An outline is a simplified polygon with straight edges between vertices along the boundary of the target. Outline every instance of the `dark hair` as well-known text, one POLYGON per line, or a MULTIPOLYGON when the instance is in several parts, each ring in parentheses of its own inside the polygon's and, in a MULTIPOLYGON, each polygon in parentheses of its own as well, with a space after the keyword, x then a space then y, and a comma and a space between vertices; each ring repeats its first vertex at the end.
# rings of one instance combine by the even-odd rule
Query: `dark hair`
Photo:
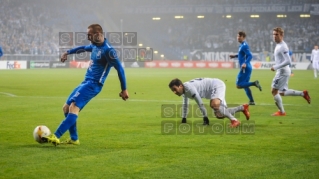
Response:
POLYGON ((94 32, 104 33, 103 32, 103 31, 102 27, 98 24, 90 24, 92 25, 88 26, 88 30, 90 28, 92 28, 94 32))
POLYGON ((174 86, 179 86, 183 84, 181 80, 177 78, 176 78, 172 80, 171 81, 168 86, 170 87, 168 88, 172 88, 174 86))
POLYGON ((284 31, 281 27, 277 27, 272 30, 278 33, 282 36, 284 35, 284 31))
POLYGON ((246 33, 244 31, 240 31, 239 30, 238 35, 244 37, 245 38, 246 37, 246 33))

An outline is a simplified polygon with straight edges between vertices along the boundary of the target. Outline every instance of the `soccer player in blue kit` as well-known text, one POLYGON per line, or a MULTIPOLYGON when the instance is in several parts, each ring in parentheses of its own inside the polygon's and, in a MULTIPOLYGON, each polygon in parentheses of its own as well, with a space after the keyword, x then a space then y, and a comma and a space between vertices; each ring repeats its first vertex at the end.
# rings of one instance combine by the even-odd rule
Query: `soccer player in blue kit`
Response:
POLYGON ((244 31, 239 31, 237 35, 237 40, 240 44, 239 48, 238 53, 237 55, 230 55, 230 58, 238 58, 240 67, 241 68, 238 74, 236 84, 238 89, 244 88, 246 94, 249 99, 249 105, 255 105, 254 99, 253 98, 252 93, 249 87, 252 86, 256 86, 262 92, 262 88, 258 80, 249 83, 252 71, 252 67, 250 63, 251 59, 252 59, 252 55, 250 51, 249 47, 246 41, 245 42, 246 34, 244 31))
POLYGON ((104 38, 103 31, 102 27, 98 24, 93 24, 88 27, 87 35, 89 40, 92 44, 85 46, 81 46, 71 49, 64 53, 61 57, 61 62, 65 62, 67 59, 67 55, 70 54, 80 53, 86 51, 91 52, 91 58, 90 65, 87 70, 84 81, 77 87, 73 91, 70 95, 63 107, 63 111, 66 118, 62 122, 55 132, 55 133, 43 138, 43 140, 56 145, 60 144, 59 138, 69 129, 70 137, 71 138, 61 143, 68 144, 73 144, 78 145, 80 144, 77 132, 76 124, 79 112, 81 111, 88 102, 100 92, 112 66, 117 70, 118 75, 121 85, 121 91, 119 95, 123 100, 127 100, 129 97, 126 85, 126 79, 125 75, 124 70, 118 58, 117 59, 116 51, 109 45, 108 40, 104 38))
POLYGON ((1 46, 0 47, 0 57, 4 56, 3 55, 3 52, 1 46))

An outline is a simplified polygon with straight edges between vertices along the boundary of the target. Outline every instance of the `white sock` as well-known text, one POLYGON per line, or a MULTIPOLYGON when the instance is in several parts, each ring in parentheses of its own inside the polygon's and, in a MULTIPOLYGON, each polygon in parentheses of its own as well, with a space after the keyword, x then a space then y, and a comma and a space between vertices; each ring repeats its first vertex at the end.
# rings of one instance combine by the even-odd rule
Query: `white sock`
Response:
POLYGON ((303 96, 303 91, 298 91, 291 89, 286 90, 288 91, 284 91, 284 96, 303 96))
POLYGON ((317 71, 318 70, 314 69, 314 75, 316 79, 317 77, 317 71))
POLYGON ((243 105, 240 105, 240 106, 229 108, 228 109, 229 112, 233 115, 235 115, 236 112, 243 111, 244 109, 243 105))
POLYGON ((282 113, 286 112, 284 110, 284 108, 282 103, 282 99, 280 95, 278 94, 277 93, 274 97, 274 99, 276 103, 277 106, 282 113))
POLYGON ((230 112, 227 108, 222 105, 220 105, 219 110, 222 115, 223 113, 223 115, 231 120, 237 120, 230 112))

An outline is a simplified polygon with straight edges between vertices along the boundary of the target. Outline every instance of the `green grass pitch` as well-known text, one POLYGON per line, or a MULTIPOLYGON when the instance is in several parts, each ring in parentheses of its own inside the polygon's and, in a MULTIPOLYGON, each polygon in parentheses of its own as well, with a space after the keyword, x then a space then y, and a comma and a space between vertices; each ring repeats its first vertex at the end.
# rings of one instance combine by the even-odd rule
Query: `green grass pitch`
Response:
MULTIPOLYGON (((261 93, 257 88, 251 87, 257 106, 250 106, 251 118, 255 126, 253 135, 230 135, 226 134, 216 135, 209 134, 205 135, 162 135, 162 121, 168 120, 161 115, 162 105, 171 104, 181 104, 182 98, 173 94, 168 87, 169 81, 173 78, 177 77, 184 81, 199 77, 214 77, 219 78, 227 84, 226 99, 228 104, 242 104, 248 102, 244 90, 235 89, 235 82, 238 70, 192 69, 126 69, 127 83, 130 96, 129 100, 124 102, 118 96, 120 86, 116 72, 112 70, 101 93, 90 102, 79 115, 78 122, 78 129, 81 146, 55 146, 48 144, 39 144, 34 141, 32 134, 34 128, 38 125, 43 124, 48 126, 53 133, 63 119, 62 106, 70 93, 84 78, 85 70, 75 69, 49 69, 45 70, 0 70, 0 178, 6 179, 13 178, 87 178, 173 178, 277 178, 319 178, 319 117, 318 112, 319 108, 319 80, 313 79, 313 71, 294 71, 295 76, 290 78, 289 88, 299 90, 308 89, 313 102, 310 106, 302 97, 283 97, 287 117, 271 117, 270 115, 277 110, 270 92, 271 81, 275 73, 267 70, 254 70, 251 80, 259 80, 263 88, 261 93)), ((65 139, 70 136, 67 132, 61 139, 65 139)), ((168 119, 179 122, 180 118, 168 119)), ((189 118, 193 122, 199 118, 189 118)), ((242 114, 239 120, 244 121, 242 114)), ((203 100, 207 105, 209 100, 203 100)))

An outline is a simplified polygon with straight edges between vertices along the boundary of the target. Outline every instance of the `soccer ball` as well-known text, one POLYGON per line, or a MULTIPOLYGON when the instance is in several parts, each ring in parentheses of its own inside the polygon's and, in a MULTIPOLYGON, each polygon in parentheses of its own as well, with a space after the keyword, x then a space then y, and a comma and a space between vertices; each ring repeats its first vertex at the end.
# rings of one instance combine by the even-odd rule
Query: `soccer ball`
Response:
POLYGON ((40 125, 36 127, 33 132, 33 136, 36 142, 37 141, 39 143, 44 143, 46 142, 42 140, 42 137, 46 137, 50 135, 51 133, 50 129, 46 126, 42 125, 40 125))

